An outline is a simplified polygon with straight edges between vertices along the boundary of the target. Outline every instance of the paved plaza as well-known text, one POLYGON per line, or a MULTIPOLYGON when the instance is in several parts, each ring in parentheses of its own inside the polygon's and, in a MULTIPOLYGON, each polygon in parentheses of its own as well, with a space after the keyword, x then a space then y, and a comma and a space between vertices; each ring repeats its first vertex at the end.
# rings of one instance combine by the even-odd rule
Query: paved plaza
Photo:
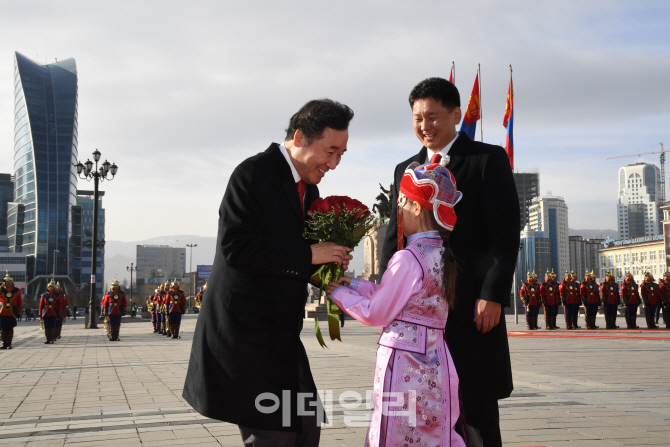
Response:
MULTIPOLYGON (((181 397, 197 315, 186 315, 182 327, 182 340, 173 340, 152 333, 150 322, 124 317, 119 343, 108 341, 102 328, 95 330, 84 330, 83 319, 69 320, 63 330, 63 339, 46 346, 38 322, 22 323, 15 329, 14 350, 0 352, 0 447, 26 446, 242 446, 236 426, 206 418, 196 413, 181 397)), ((513 316, 507 316, 515 389, 513 396, 501 402, 503 439, 506 446, 611 446, 670 445, 670 331, 541 331, 527 332, 524 324, 515 325, 513 316)), ((321 350, 313 334, 313 323, 306 323, 302 338, 308 353, 317 385, 330 405, 332 424, 322 430, 321 447, 362 446, 366 430, 366 394, 371 388, 379 328, 366 327, 348 318, 342 333, 343 343, 328 342, 330 350, 321 350)), ((600 316, 598 324, 604 328, 604 322, 600 316)))

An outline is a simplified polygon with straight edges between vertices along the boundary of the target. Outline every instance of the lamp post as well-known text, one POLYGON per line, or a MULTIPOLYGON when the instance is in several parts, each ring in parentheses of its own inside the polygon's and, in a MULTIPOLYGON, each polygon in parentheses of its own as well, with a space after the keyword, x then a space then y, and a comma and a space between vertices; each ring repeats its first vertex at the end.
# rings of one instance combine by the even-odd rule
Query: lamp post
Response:
POLYGON ((57 260, 56 254, 59 253, 59 250, 54 250, 54 257, 52 277, 52 282, 55 281, 56 266, 57 260))
POLYGON ((194 294, 195 286, 193 279, 192 270, 192 252, 194 247, 197 247, 197 244, 185 244, 187 245, 185 246, 190 248, 190 255, 189 272, 190 276, 191 288, 189 299, 189 311, 190 313, 191 301, 194 294))
POLYGON ((91 282, 88 327, 90 329, 97 329, 96 315, 93 314, 96 312, 96 295, 95 291, 97 265, 98 227, 98 188, 99 182, 106 180, 110 181, 114 179, 118 169, 117 165, 108 162, 107 160, 98 167, 98 163, 101 157, 101 153, 96 149, 93 153, 93 157, 95 162, 95 169, 93 169, 94 162, 89 159, 84 163, 78 162, 75 166, 78 174, 80 178, 88 181, 93 180, 94 184, 93 225, 92 252, 91 275, 91 282))
POLYGON ((137 266, 133 267, 133 263, 131 261, 131 265, 130 267, 126 266, 128 272, 129 271, 131 276, 130 287, 131 307, 132 310, 133 300, 133 272, 137 272, 137 266))

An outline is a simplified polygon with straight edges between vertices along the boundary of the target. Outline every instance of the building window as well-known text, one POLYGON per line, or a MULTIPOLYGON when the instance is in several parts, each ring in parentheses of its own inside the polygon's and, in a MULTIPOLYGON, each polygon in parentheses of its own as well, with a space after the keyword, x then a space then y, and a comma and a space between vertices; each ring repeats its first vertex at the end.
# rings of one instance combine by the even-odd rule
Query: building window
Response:
POLYGON ((651 262, 655 263, 656 259, 656 252, 657 251, 653 250, 649 252, 649 258, 650 262, 651 262))
POLYGON ((632 261, 633 263, 637 263, 638 261, 638 253, 636 252, 634 253, 632 253, 632 261))
POLYGON ((629 264, 630 260, 630 254, 628 253, 624 253, 623 257, 624 261, 624 264, 629 264))

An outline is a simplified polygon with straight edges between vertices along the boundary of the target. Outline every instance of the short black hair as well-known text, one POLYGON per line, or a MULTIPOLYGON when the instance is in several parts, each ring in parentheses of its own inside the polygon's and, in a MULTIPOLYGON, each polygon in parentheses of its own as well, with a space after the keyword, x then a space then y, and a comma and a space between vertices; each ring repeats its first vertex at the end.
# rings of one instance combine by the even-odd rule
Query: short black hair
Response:
POLYGON ((299 128, 305 136, 307 145, 311 144, 313 140, 321 138, 326 127, 336 130, 347 130, 349 123, 354 115, 354 111, 347 106, 336 101, 328 99, 310 100, 296 113, 290 119, 288 128, 286 130, 286 141, 292 141, 296 132, 299 128))
POLYGON ((436 77, 432 77, 423 80, 414 87, 410 93, 409 98, 410 107, 413 107, 414 102, 419 99, 432 98, 441 102, 443 106, 450 110, 461 106, 460 99, 460 94, 454 84, 445 79, 436 77))

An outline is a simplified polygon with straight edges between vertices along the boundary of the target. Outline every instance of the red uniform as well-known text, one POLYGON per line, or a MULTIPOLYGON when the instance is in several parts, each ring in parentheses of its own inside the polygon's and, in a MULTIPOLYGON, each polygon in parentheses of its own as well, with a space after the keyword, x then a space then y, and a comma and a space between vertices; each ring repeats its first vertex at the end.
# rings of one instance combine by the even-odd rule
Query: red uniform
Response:
POLYGON ((597 285, 595 282, 589 282, 583 281, 580 286, 580 293, 582 297, 582 301, 586 304, 599 304, 599 293, 597 285))
POLYGON ((0 316, 10 316, 16 319, 20 318, 22 311, 22 299, 20 289, 16 287, 14 287, 10 290, 0 287, 0 304, 2 307, 0 310, 0 316))
POLYGON ((666 281, 661 280, 659 286, 660 284, 660 300, 662 304, 667 305, 670 301, 670 284, 665 282, 666 281))
POLYGON ((520 296, 522 300, 526 306, 538 306, 541 302, 541 297, 540 286, 536 283, 531 284, 529 283, 523 283, 520 292, 520 296))
POLYGON ((540 291, 542 303, 550 306, 559 304, 560 293, 558 284, 554 282, 543 282, 540 287, 540 291))
POLYGON ((605 281, 601 285, 600 291, 603 305, 607 305, 620 304, 620 300, 619 289, 615 282, 610 283, 605 281))
POLYGON ((42 293, 39 305, 39 313, 42 318, 51 317, 57 317, 60 307, 60 301, 61 295, 57 292, 52 295, 47 292, 43 294, 42 293))
POLYGON ((634 283, 623 282, 621 286, 621 297, 624 305, 640 305, 640 297, 638 289, 638 284, 634 283))
POLYGON ((645 305, 651 305, 653 306, 658 304, 660 295, 660 290, 658 284, 654 283, 653 282, 649 283, 645 281, 641 285, 641 294, 645 305))
POLYGON ((666 325, 666 329, 670 329, 670 284, 661 279, 660 284, 660 299, 662 306, 662 311, 663 319, 666 325))
POLYGON ((108 315, 117 315, 121 316, 125 313, 125 309, 127 305, 125 294, 122 290, 117 293, 112 291, 108 291, 102 301, 102 305, 104 312, 108 315))
POLYGON ((577 286, 575 282, 571 281, 563 281, 560 285, 560 292, 563 304, 579 304, 579 291, 577 286))
POLYGON ((17 323, 17 319, 20 319, 22 312, 22 300, 20 290, 15 287, 10 288, 0 287, 0 337, 2 341, 2 346, 0 349, 12 349, 11 343, 12 343, 14 328, 17 323))
POLYGON ((660 303, 660 289, 658 284, 654 283, 652 278, 651 282, 644 281, 640 286, 642 298, 645 305, 645 315, 648 328, 653 329, 657 328, 654 319, 657 307, 660 303))
POLYGON ((178 291, 171 290, 168 294, 166 299, 167 305, 168 313, 178 312, 182 314, 185 313, 186 305, 186 300, 184 292, 180 290, 178 291))

